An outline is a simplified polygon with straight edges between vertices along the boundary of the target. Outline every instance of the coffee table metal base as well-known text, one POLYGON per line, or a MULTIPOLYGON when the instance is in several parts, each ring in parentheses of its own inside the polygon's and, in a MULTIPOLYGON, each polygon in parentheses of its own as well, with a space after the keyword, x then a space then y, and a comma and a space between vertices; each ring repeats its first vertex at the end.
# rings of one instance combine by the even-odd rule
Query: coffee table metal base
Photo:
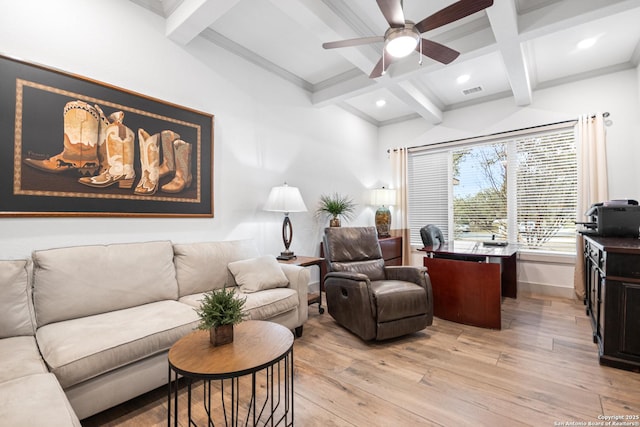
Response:
MULTIPOLYGON (((204 410, 207 415, 206 425, 215 427, 215 416, 212 406, 212 383, 218 382, 220 386, 222 412, 220 421, 226 426, 293 426, 293 351, 291 350, 282 360, 260 371, 250 374, 250 385, 251 393, 247 408, 240 408, 242 386, 239 376, 225 380, 203 380, 203 400, 204 410), (257 395, 258 384, 264 385, 265 391, 264 395, 257 395), (246 409, 246 413, 241 414, 241 409, 246 409)), ((174 426, 178 426, 178 374, 169 367, 168 425, 171 426, 171 415, 173 414, 174 426)), ((187 417, 189 426, 198 426, 192 416, 192 393, 199 379, 185 376, 187 392, 187 417)))
POLYGON ((208 332, 196 331, 179 340, 170 350, 168 360, 168 384, 167 425, 181 425, 196 426, 201 425, 212 426, 294 426, 294 381, 293 334, 288 329, 274 323, 259 321, 245 321, 236 327, 233 343, 213 348, 208 341, 208 332), (178 378, 186 383, 187 413, 188 423, 179 424, 180 415, 184 418, 184 409, 181 414, 178 409, 180 390, 178 378), (203 410, 194 411, 192 394, 199 381, 203 381, 203 410), (220 396, 221 405, 215 404, 216 394, 220 396))

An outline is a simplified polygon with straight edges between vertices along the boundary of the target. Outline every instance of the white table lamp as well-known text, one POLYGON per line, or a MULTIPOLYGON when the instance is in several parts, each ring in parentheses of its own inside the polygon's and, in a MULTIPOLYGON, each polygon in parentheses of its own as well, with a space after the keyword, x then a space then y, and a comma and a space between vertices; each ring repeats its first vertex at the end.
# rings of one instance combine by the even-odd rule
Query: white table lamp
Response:
POLYGON ((282 236, 285 249, 277 258, 283 260, 289 260, 295 258, 295 254, 289 248, 292 240, 293 232, 292 225, 289 217, 289 213, 294 212, 306 212, 307 208, 297 187, 289 187, 286 183, 282 186, 273 187, 263 208, 266 211, 281 212, 285 215, 282 228, 282 236))

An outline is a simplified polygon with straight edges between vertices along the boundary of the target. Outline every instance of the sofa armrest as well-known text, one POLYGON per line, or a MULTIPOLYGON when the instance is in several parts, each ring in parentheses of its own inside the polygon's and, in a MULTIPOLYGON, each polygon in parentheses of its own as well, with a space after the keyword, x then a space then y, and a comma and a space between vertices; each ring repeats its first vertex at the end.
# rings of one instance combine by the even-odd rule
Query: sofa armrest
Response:
POLYGON ((394 280, 400 280, 414 283, 420 285, 427 291, 427 295, 429 307, 429 312, 433 314, 433 295, 431 282, 426 267, 406 266, 390 266, 385 268, 385 274, 387 279, 394 280))
POLYGON ((301 325, 308 319, 308 289, 310 278, 310 272, 308 268, 289 264, 281 264, 282 269, 289 282, 288 287, 297 291, 299 307, 298 310, 300 314, 299 321, 299 325, 301 325))

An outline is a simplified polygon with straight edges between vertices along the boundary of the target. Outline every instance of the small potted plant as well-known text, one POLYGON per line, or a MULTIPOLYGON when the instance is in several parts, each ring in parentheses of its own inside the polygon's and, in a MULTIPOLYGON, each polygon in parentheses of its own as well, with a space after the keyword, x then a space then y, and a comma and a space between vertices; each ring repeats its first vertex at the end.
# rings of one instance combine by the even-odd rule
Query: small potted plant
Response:
POLYGON ((318 215, 330 217, 330 227, 340 227, 340 218, 347 220, 351 219, 353 216, 356 204, 347 196, 342 196, 335 192, 333 195, 321 195, 319 205, 316 211, 318 215))
POLYGON ((210 292, 205 293, 200 308, 195 310, 200 318, 198 329, 210 331, 210 341, 215 346, 227 344, 233 341, 233 326, 241 322, 245 316, 242 310, 247 299, 236 298, 235 293, 233 289, 229 290, 223 288, 221 289, 215 289, 210 292))

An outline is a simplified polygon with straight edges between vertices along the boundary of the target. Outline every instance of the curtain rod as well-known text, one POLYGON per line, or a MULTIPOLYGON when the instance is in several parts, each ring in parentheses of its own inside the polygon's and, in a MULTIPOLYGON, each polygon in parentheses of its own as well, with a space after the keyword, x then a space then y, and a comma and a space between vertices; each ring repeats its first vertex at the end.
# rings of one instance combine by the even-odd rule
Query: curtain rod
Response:
MULTIPOLYGON (((434 147, 439 145, 456 143, 461 142, 467 140, 484 138, 495 137, 505 134, 535 129, 543 127, 551 126, 574 122, 577 122, 577 119, 571 119, 547 124, 528 127, 507 131, 500 132, 465 138, 457 139, 455 140, 443 141, 430 144, 425 144, 409 147, 405 147, 409 149, 414 149, 430 147, 434 147)), ((606 118, 610 116, 610 112, 604 112, 602 117, 606 118)), ((387 149, 387 153, 390 153, 391 151, 395 151, 398 149, 387 149)), ((593 114, 589 117, 595 118, 595 114, 593 114)))

